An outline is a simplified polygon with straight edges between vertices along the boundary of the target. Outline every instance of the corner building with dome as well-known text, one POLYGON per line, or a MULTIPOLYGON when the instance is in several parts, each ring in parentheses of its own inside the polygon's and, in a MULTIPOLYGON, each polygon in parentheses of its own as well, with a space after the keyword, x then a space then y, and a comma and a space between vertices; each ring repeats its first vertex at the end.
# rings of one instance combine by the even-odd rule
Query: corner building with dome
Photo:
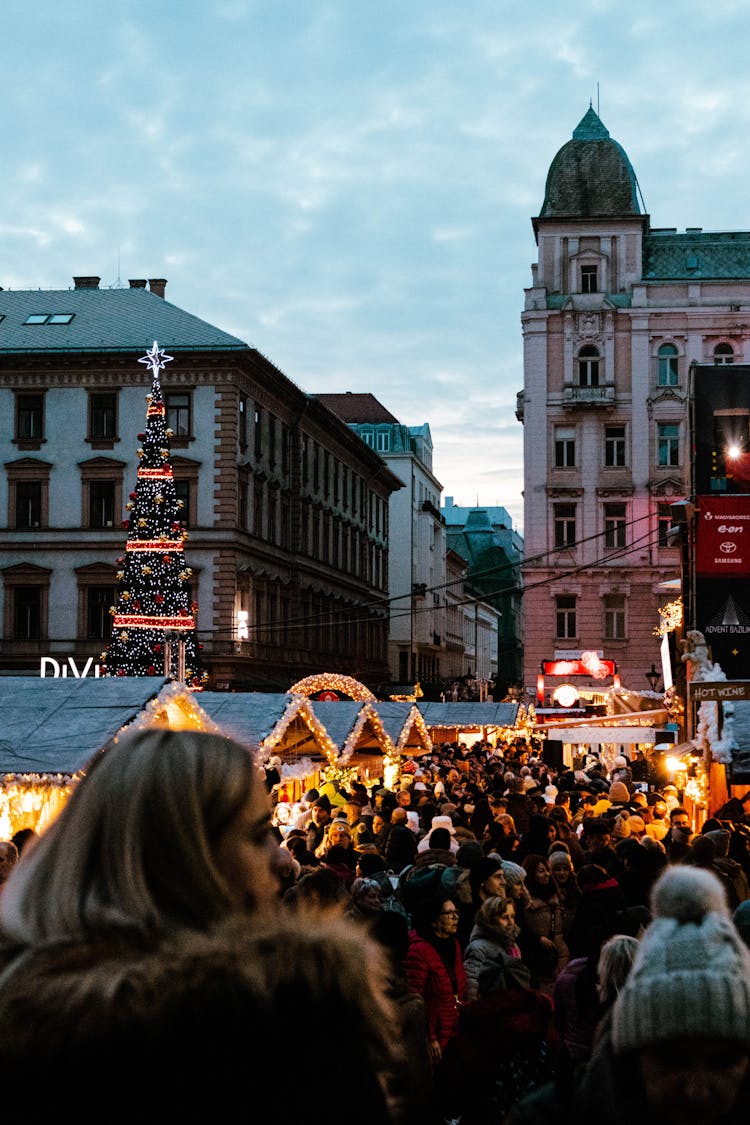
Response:
MULTIPOLYGON (((652 227, 629 158, 591 107, 550 164, 541 210, 532 221, 538 250, 523 308, 524 380, 516 411, 524 431, 524 683, 533 696, 542 664, 562 655, 594 652, 615 663, 623 688, 647 690, 646 673, 654 661, 659 669, 659 607, 679 595, 662 585, 681 576, 681 548, 669 531, 676 518, 672 504, 689 499, 691 487, 690 378, 693 365, 715 365, 718 380, 724 366, 750 364, 750 233, 652 227)), ((578 688, 612 687, 612 680, 576 679, 578 688)))

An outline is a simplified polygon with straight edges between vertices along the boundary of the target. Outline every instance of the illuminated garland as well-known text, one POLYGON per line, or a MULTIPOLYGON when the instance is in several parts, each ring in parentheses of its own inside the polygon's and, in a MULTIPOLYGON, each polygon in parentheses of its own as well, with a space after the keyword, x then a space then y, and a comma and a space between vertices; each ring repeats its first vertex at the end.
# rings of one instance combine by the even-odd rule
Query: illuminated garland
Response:
POLYGON ((680 597, 659 608, 658 612, 661 619, 660 623, 653 631, 655 636, 663 636, 679 628, 683 624, 684 612, 682 598, 680 597))
POLYGON ((182 540, 170 540, 165 538, 154 540, 135 540, 129 541, 126 545, 126 551, 130 552, 147 551, 170 551, 183 552, 184 549, 182 540))
POLYGON ((139 467, 137 471, 137 477, 144 479, 168 479, 173 478, 173 472, 171 466, 167 466, 160 468, 145 468, 139 467))
POLYGON ((126 627, 152 629, 161 629, 190 630, 195 627, 193 618, 188 616, 176 618, 153 616, 138 616, 115 614, 113 618, 113 628, 126 627))
POLYGON ((292 693, 310 696, 326 690, 338 692, 356 701, 376 701, 376 696, 362 683, 351 677, 333 673, 324 673, 307 677, 297 682, 289 689, 292 693))

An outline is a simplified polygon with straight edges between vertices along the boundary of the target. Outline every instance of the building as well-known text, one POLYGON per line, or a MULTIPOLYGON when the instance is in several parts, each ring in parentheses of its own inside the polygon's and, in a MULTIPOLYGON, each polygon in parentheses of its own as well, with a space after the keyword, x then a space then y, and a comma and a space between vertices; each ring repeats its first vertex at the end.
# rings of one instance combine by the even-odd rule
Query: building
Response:
POLYGON ((470 508, 455 504, 452 497, 446 496, 442 512, 446 521, 448 547, 468 561, 467 590, 473 593, 475 601, 469 599, 465 607, 471 633, 473 624, 476 635, 472 646, 477 655, 474 666, 477 678, 492 680, 495 698, 502 699, 511 690, 520 689, 523 683, 522 654, 522 610, 521 565, 523 553, 523 539, 512 527, 512 521, 506 509, 499 506, 478 507, 470 508), (484 643, 478 644, 480 620, 488 614, 481 609, 482 603, 493 608, 496 625, 494 637, 485 636, 484 643))
POLYGON ((441 484, 432 471, 433 446, 429 426, 425 423, 419 426, 405 426, 370 393, 339 393, 314 396, 346 423, 364 442, 378 453, 404 487, 390 496, 389 576, 390 623, 388 658, 391 676, 399 685, 419 683, 426 695, 437 696, 442 689, 446 648, 446 544, 445 521, 440 509, 441 484))
POLYGON ((322 672, 342 672, 373 687, 387 678, 389 500, 403 485, 372 450, 318 400, 302 391, 256 349, 166 301, 164 279, 134 280, 126 287, 99 289, 99 277, 78 277, 72 289, 0 292, 0 445, 6 485, 0 489, 0 555, 2 614, 0 673, 56 670, 67 675, 91 674, 109 635, 117 558, 123 549, 126 496, 136 481, 138 434, 143 428, 151 375, 138 360, 155 340, 173 357, 162 376, 174 475, 190 535, 184 551, 192 569, 198 633, 211 688, 284 691, 299 678, 322 672))
MULTIPOLYGON (((538 250, 523 310, 524 382, 516 413, 524 428, 524 675, 527 691, 533 695, 542 660, 591 652, 615 663, 624 687, 645 689, 647 670, 659 659, 658 606, 668 598, 660 584, 680 574, 680 549, 670 534, 674 504, 685 500, 690 491, 689 372, 692 364, 725 366, 747 360, 750 295, 750 233, 652 228, 630 160, 591 107, 550 164, 541 211, 532 221, 538 250)), ((578 686, 595 687, 593 677, 582 677, 578 686)))

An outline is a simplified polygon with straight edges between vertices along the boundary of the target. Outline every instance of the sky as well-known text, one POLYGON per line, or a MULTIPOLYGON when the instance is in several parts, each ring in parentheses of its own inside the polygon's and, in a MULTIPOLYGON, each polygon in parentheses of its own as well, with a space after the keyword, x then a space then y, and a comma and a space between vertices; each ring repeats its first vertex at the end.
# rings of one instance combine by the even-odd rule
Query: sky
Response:
POLYGON ((431 426, 434 474, 457 505, 503 505, 523 533, 523 427, 515 418, 516 396, 523 386, 521 312, 536 253, 531 218, 541 210, 548 167, 591 103, 632 162, 652 226, 750 229, 750 44, 746 0, 578 1, 574 6, 548 0, 197 0, 4 0, 0 57, 5 93, 0 106, 0 287, 18 289, 70 288, 74 275, 99 275, 102 287, 127 285, 129 278, 167 278, 166 299, 253 345, 305 392, 372 392, 403 424, 431 426))

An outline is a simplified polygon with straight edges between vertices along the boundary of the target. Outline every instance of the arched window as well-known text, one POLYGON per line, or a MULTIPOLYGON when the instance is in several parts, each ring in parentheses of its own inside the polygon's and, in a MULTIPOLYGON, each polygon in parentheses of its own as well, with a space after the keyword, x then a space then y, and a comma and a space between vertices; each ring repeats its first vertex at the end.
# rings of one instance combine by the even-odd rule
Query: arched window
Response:
POLYGON ((678 348, 672 344, 662 344, 658 350, 658 386, 674 386, 678 384, 678 348))
POLYGON ((719 343, 714 349, 713 356, 715 365, 731 365, 734 361, 734 352, 732 346, 727 343, 719 343))
POLYGON ((586 345, 579 350, 578 357, 578 363, 579 385, 583 387, 594 387, 599 386, 599 370, 600 358, 598 349, 591 345, 586 345))

